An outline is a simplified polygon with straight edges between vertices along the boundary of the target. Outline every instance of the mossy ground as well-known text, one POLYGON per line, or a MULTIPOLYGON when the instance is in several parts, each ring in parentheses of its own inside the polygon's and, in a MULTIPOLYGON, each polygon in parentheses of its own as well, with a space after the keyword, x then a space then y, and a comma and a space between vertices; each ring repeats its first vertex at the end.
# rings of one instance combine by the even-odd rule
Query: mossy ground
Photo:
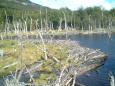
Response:
POLYGON ((48 56, 48 60, 45 60, 44 57, 43 45, 42 43, 34 43, 26 42, 22 43, 22 47, 20 47, 20 43, 18 41, 12 40, 0 40, 0 50, 3 50, 4 52, 4 56, 2 57, 0 57, 0 77, 6 76, 7 75, 12 73, 10 72, 14 72, 17 68, 20 68, 20 59, 23 63, 22 62, 21 66, 28 65, 32 64, 38 61, 44 61, 43 65, 37 70, 40 72, 40 76, 34 80, 36 81, 36 82, 40 84, 47 83, 49 79, 52 80, 56 80, 56 76, 54 72, 54 70, 56 71, 60 71, 62 66, 68 66, 69 62, 66 62, 66 60, 68 56, 68 48, 62 45, 55 43, 46 43, 46 49, 48 56), (4 68, 4 67, 13 63, 14 63, 17 62, 17 64, 15 64, 15 65, 4 68), (52 58, 54 57, 60 61, 59 63, 55 61, 56 60, 52 58))

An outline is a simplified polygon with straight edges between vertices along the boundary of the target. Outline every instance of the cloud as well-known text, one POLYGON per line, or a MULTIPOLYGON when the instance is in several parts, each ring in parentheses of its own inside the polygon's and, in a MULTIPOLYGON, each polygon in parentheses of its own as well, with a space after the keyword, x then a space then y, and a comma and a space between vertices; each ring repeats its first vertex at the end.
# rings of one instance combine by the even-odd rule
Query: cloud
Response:
POLYGON ((58 9, 62 7, 67 7, 72 10, 76 10, 81 7, 86 8, 86 7, 101 6, 108 10, 115 6, 115 1, 113 0, 114 1, 104 0, 30 0, 33 2, 40 4, 44 6, 48 6, 49 7, 58 9))

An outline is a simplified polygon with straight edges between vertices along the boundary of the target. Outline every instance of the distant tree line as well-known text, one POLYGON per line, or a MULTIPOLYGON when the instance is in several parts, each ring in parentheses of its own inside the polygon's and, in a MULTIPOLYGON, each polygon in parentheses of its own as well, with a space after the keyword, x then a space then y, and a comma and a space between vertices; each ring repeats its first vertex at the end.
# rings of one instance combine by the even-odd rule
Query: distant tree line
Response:
MULTIPOLYGON (((43 9, 41 8, 37 10, 33 10, 31 9, 29 10, 25 9, 27 10, 21 9, 23 10, 18 9, 4 8, 0 8, 0 30, 4 30, 7 21, 7 24, 8 22, 10 26, 11 25, 16 22, 22 22, 26 21, 27 25, 27 30, 33 30, 35 26, 36 20, 38 24, 38 29, 42 27, 42 28, 51 29, 68 29, 87 30, 91 30, 101 28, 106 29, 115 28, 115 8, 111 9, 112 10, 107 10, 103 9, 100 7, 89 7, 85 9, 81 8, 75 11, 71 11, 70 9, 66 8, 61 8, 60 10, 45 8, 47 9, 43 9), (29 25, 31 24, 32 26, 29 25)), ((13 29, 12 27, 11 29, 13 29)))

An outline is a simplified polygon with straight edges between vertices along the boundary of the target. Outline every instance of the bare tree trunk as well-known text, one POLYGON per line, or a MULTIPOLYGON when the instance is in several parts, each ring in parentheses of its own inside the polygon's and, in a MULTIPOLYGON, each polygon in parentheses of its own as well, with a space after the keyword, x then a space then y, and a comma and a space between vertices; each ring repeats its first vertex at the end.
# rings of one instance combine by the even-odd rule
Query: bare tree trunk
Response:
POLYGON ((4 39, 2 33, 1 36, 1 40, 3 40, 4 39))
POLYGON ((51 29, 54 30, 54 26, 52 22, 51 25, 51 29))
POLYGON ((111 38, 111 25, 112 27, 111 23, 112 25, 110 18, 109 21, 108 30, 109 28, 108 33, 109 38, 111 38))
POLYGON ((101 26, 101 20, 99 24, 99 29, 103 28, 101 26))
POLYGON ((32 24, 33 21, 31 17, 30 24, 30 31, 32 31, 32 26, 33 22, 32 24))
POLYGON ((41 33, 38 29, 38 20, 36 20, 36 29, 39 35, 43 45, 43 49, 44 55, 45 60, 47 60, 47 54, 46 47, 43 37, 41 33))
POLYGON ((94 29, 98 28, 96 27, 97 23, 95 18, 94 25, 95 23, 94 28, 94 29))
POLYGON ((16 26, 14 22, 13 21, 14 32, 16 35, 16 26))
POLYGON ((64 12, 63 12, 65 24, 65 30, 67 30, 67 25, 66 16, 64 12))
POLYGON ((5 33, 9 32, 9 26, 8 22, 7 13, 5 9, 5 33))
POLYGON ((24 32, 27 33, 27 20, 25 20, 24 23, 24 32))
POLYGON ((65 13, 63 12, 65 24, 65 28, 66 34, 66 40, 67 38, 67 32, 68 28, 67 27, 67 22, 65 13))
POLYGON ((41 16, 40 23, 40 30, 44 29, 43 28, 42 17, 41 8, 40 11, 40 18, 41 16))
POLYGON ((82 26, 82 33, 84 31, 83 24, 82 26))
POLYGON ((45 25, 46 30, 48 30, 48 22, 47 11, 47 7, 46 9, 46 14, 45 25))
POLYGON ((47 54, 46 46, 42 35, 38 30, 39 34, 39 35, 41 39, 43 46, 44 57, 46 61, 48 59, 47 54))
POLYGON ((75 21, 75 17, 74 15, 73 21, 74 23, 73 27, 75 30, 76 26, 75 21))
POLYGON ((58 31, 61 31, 62 29, 62 18, 60 18, 60 21, 58 31))
POLYGON ((91 23, 90 16, 92 15, 89 15, 89 31, 91 31, 91 23))
POLYGON ((52 28, 52 23, 50 21, 49 26, 49 30, 53 29, 52 28))
POLYGON ((104 28, 104 24, 103 17, 104 13, 103 15, 103 7, 102 10, 102 24, 101 28, 104 28))
POLYGON ((73 29, 73 10, 72 12, 71 23, 71 29, 73 29))

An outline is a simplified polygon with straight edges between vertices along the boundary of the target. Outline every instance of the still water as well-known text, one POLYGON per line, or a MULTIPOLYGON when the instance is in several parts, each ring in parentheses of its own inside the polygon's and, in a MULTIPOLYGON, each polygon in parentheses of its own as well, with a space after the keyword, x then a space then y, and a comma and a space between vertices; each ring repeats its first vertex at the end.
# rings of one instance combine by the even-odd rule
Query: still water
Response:
MULTIPOLYGON (((79 77, 78 77, 76 81, 81 83, 85 85, 86 86, 110 86, 109 84, 108 73, 111 71, 115 77, 115 34, 112 34, 111 39, 110 40, 107 34, 102 34, 104 35, 72 35, 68 37, 70 40, 79 41, 80 45, 86 47, 92 48, 95 49, 99 49, 108 55, 108 59, 106 61, 104 65, 98 68, 83 75, 79 77)), ((3 83, 3 79, 0 79, 0 86, 3 86, 4 82, 3 83)), ((57 37, 54 38, 56 39, 65 39, 65 37, 61 37, 57 36, 57 37)))
POLYGON ((83 46, 95 49, 101 49, 101 51, 102 51, 108 55, 108 58, 103 66, 100 67, 79 77, 77 80, 78 81, 81 83, 86 85, 87 86, 110 86, 109 84, 108 73, 111 71, 115 77, 115 35, 114 33, 111 37, 111 39, 109 39, 108 35, 104 34, 102 35, 78 35, 70 36, 68 37, 72 40, 80 41, 78 42, 83 46))

